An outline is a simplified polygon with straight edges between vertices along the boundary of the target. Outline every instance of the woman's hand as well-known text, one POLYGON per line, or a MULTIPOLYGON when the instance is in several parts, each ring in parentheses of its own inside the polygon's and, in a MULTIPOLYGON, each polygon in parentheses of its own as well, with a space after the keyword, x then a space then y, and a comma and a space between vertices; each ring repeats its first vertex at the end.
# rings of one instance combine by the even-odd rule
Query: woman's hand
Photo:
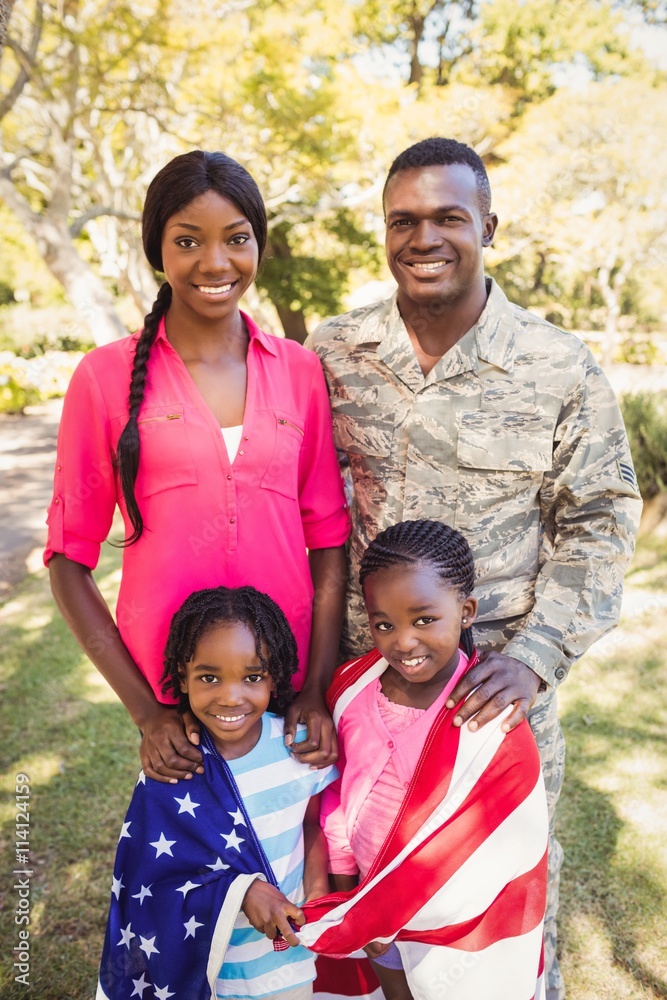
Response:
POLYGON ((298 946, 299 942, 288 918, 300 926, 306 922, 303 911, 289 900, 274 886, 260 879, 256 879, 247 891, 241 907, 252 926, 258 931, 265 934, 270 940, 274 940, 278 931, 292 947, 298 946))
POLYGON ((287 710, 284 728, 285 743, 295 758, 315 768, 321 768, 334 763, 338 757, 337 741, 334 725, 322 695, 304 688, 287 710), (298 722, 306 725, 307 731, 306 738, 295 743, 294 739, 298 722))
POLYGON ((142 739, 140 749, 142 768, 147 777, 165 783, 175 783, 180 779, 191 779, 193 773, 204 773, 201 753, 196 747, 199 742, 199 723, 189 710, 181 716, 175 708, 161 704, 142 726, 142 739))

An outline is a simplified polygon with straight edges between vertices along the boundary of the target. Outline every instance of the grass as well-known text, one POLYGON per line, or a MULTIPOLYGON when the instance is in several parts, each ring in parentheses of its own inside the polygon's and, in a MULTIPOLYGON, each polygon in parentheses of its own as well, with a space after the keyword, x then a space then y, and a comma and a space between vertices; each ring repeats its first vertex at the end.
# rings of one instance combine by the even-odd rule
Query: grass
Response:
MULTIPOLYGON (((0 999, 9 1000, 37 996, 42 1000, 92 1000, 103 934, 116 839, 138 768, 138 736, 121 705, 82 654, 53 607, 45 571, 24 579, 1 610, 3 633, 0 770, 0 852, 5 875, 0 885, 0 999), (14 982, 13 947, 20 943, 14 913, 18 901, 11 874, 16 866, 14 791, 16 773, 30 774, 30 864, 31 868, 30 987, 14 982)), ((575 666, 559 697, 568 750, 566 785, 559 809, 559 836, 566 852, 561 895, 562 964, 570 1000, 646 1000, 667 996, 667 658, 667 540, 649 539, 641 545, 627 583, 634 614, 575 666)), ((107 547, 96 577, 105 595, 112 600, 118 581, 118 552, 107 547)))

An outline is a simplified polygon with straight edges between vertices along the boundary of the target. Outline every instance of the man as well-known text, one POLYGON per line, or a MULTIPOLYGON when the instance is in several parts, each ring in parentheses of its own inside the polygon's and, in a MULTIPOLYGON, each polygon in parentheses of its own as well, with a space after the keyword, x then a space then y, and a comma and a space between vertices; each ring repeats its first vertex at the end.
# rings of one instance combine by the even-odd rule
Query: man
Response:
POLYGON ((457 716, 456 723, 480 727, 513 702, 507 729, 528 716, 540 750, 550 809, 550 886, 545 933, 548 1000, 562 1000, 565 992, 556 957, 556 917, 562 849, 553 836, 553 816, 564 773, 564 743, 557 716, 555 689, 588 646, 618 622, 624 573, 632 555, 641 504, 622 418, 608 382, 583 342, 509 302, 495 282, 484 277, 483 248, 492 244, 497 223, 484 164, 471 148, 449 139, 428 139, 407 149, 392 163, 384 191, 387 259, 399 289, 390 300, 326 321, 309 342, 321 359, 331 393, 336 441, 353 486, 349 592, 343 651, 348 658, 372 648, 358 582, 360 555, 379 530, 406 518, 436 518, 453 525, 467 537, 475 556, 479 612, 474 632, 482 662, 457 685, 449 704, 454 704, 480 684, 457 716))

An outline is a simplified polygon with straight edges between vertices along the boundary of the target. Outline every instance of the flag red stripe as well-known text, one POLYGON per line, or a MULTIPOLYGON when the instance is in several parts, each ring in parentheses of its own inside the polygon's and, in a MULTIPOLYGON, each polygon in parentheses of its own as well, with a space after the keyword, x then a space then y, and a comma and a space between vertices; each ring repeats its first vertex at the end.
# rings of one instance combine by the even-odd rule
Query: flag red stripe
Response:
MULTIPOLYGON (((474 852, 524 800, 533 788, 539 774, 539 759, 529 730, 525 722, 505 737, 503 753, 496 755, 455 814, 422 844, 395 870, 387 874, 376 888, 358 900, 337 927, 327 929, 313 946, 313 950, 335 954, 351 953, 375 938, 392 937, 451 877, 474 852), (404 865, 410 869, 410 879, 406 883, 404 865), (499 786, 504 790, 502 795, 497 794, 499 786)), ((404 813, 404 822, 385 845, 382 856, 390 859, 410 839, 403 827, 413 827, 411 813, 404 813)), ((308 920, 317 919, 332 908, 332 897, 326 898, 304 907, 308 920)), ((441 797, 439 793, 428 798, 435 798, 434 807, 441 797)))
POLYGON ((502 890, 488 909, 481 915, 469 921, 430 931, 409 932, 404 930, 398 934, 398 941, 417 941, 429 944, 444 945, 470 952, 482 950, 499 941, 527 933, 535 929, 543 919, 546 901, 547 851, 531 871, 517 877, 502 890))

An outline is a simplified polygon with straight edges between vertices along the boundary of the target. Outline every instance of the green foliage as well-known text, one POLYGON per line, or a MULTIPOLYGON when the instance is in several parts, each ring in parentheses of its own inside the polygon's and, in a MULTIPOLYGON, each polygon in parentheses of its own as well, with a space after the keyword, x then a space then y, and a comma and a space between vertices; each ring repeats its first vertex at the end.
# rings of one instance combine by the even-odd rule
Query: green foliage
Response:
POLYGON ((645 500, 667 490, 667 392, 659 393, 638 393, 623 396, 620 401, 641 494, 645 500))
POLYGON ((500 85, 515 93, 517 113, 526 105, 546 100, 571 73, 589 74, 597 80, 614 74, 627 75, 639 72, 644 64, 642 57, 630 51, 620 17, 605 0, 592 3, 588 0, 533 0, 529 3, 517 3, 513 0, 492 0, 482 5, 479 37, 473 51, 472 62, 487 84, 500 85))
POLYGON ((341 210, 330 218, 321 220, 322 241, 308 254, 309 241, 305 239, 298 240, 299 230, 284 223, 271 227, 269 253, 263 263, 257 279, 258 286, 265 290, 274 304, 295 311, 302 311, 306 315, 329 316, 341 311, 343 294, 348 290, 349 275, 362 267, 369 276, 378 272, 380 265, 380 250, 372 234, 361 230, 350 212, 341 210), (291 245, 293 239, 297 245, 294 250, 291 245))
POLYGON ((7 305, 13 303, 15 300, 14 290, 8 283, 1 279, 0 280, 0 305, 7 305))
MULTIPOLYGON (((45 5, 44 29, 35 69, 14 108, 3 120, 4 155, 15 191, 34 209, 74 227, 77 251, 115 294, 133 292, 140 310, 153 291, 142 277, 136 220, 149 178, 173 155, 196 146, 223 149, 251 169, 267 201, 274 250, 258 280, 278 308, 312 316, 338 310, 347 289, 372 277, 382 256, 372 235, 381 229, 379 188, 388 164, 403 147, 436 132, 473 144, 488 165, 502 225, 489 264, 515 299, 577 329, 604 328, 608 315, 629 315, 641 325, 662 323, 667 299, 661 279, 666 257, 663 201, 665 127, 657 109, 665 104, 660 75, 630 43, 631 9, 650 19, 661 5, 635 0, 387 0, 293 0, 216 3, 211 0, 144 0, 143 4, 91 2, 45 5), (612 295, 621 306, 614 311, 607 306, 612 295)), ((38 238, 28 248, 15 217, 0 208, 2 299, 16 289, 16 298, 39 306, 54 300, 54 283, 36 263, 38 238)), ((13 41, 27 49, 35 0, 16 5, 10 25, 13 41)), ((0 67, 0 91, 8 92, 19 69, 16 46, 10 46, 0 67)))
POLYGON ((19 375, 0 362, 0 413, 15 414, 23 413, 28 406, 39 402, 40 396, 38 390, 34 387, 23 383, 19 375))
POLYGON ((623 340, 619 347, 615 360, 623 363, 637 365, 651 365, 662 362, 662 355, 656 344, 647 336, 631 336, 623 340))
POLYGON ((64 395, 74 370, 82 356, 82 352, 62 351, 48 349, 43 352, 26 352, 31 356, 17 355, 10 350, 0 352, 0 413, 22 413, 29 406, 47 399, 64 395))

